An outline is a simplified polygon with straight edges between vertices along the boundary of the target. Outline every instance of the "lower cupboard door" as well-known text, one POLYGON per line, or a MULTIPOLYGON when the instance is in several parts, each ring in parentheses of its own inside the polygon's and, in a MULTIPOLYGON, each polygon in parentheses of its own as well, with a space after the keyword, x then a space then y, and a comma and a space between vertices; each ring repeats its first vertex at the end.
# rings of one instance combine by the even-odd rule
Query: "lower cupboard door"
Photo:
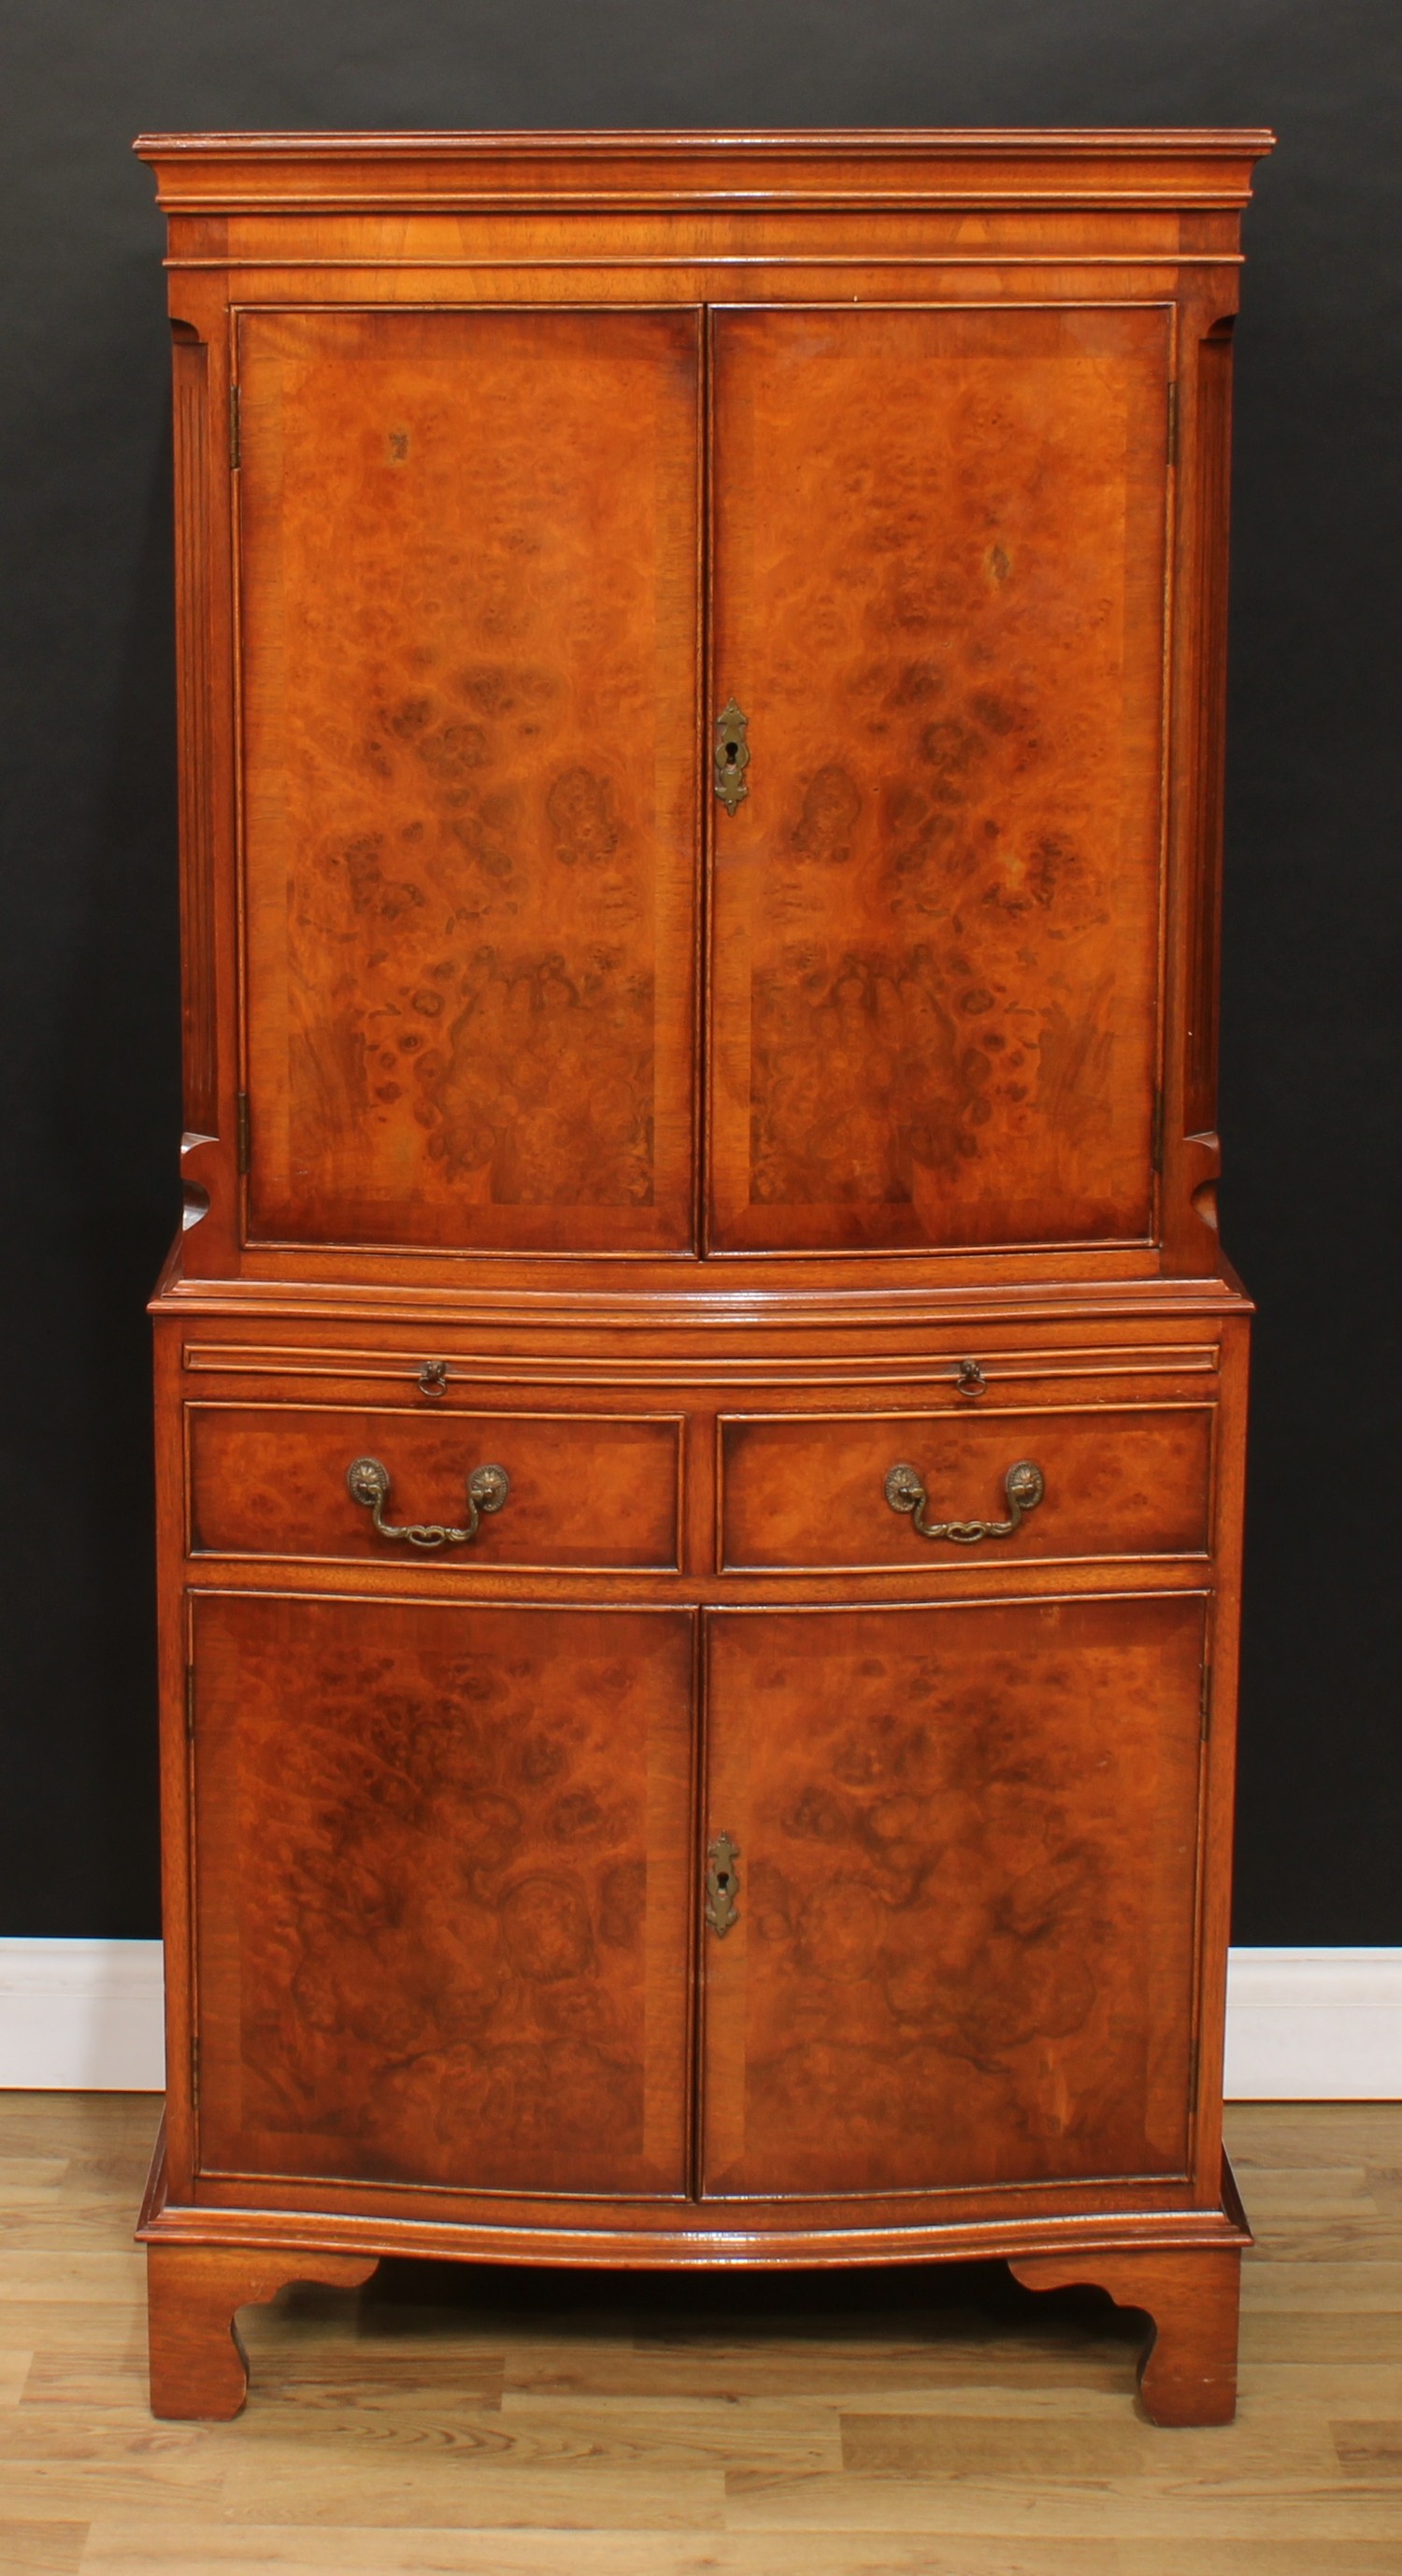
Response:
POLYGON ((709 1623, 709 1745, 704 1832, 726 1883, 709 1911, 734 1921, 704 1934, 703 2187, 708 2195, 845 2195, 1185 2172, 1194 1973, 1204 1596, 1179 1593, 883 1609, 713 1615, 709 1623))
POLYGON ((687 1986, 691 1901, 692 1614, 204 1593, 192 1601, 194 1837, 200 2160, 204 2172, 407 2182, 506 2192, 678 2194, 686 2188, 687 1986))

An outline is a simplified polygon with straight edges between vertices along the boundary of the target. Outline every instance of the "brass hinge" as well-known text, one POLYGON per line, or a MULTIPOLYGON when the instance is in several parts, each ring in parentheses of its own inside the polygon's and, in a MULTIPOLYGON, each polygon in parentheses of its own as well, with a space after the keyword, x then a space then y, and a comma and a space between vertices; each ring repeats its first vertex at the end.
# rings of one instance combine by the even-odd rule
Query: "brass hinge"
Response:
POLYGON ((1178 386, 1177 380, 1170 380, 1167 387, 1167 461, 1169 465, 1176 465, 1178 458, 1178 386))
POLYGON ((1151 1128, 1151 1159, 1153 1171, 1161 1173, 1163 1169, 1165 1112, 1164 1094, 1161 1087, 1155 1090, 1151 1128))
POLYGON ((246 1093, 239 1092, 236 1102, 236 1163, 238 1174, 245 1175, 249 1172, 251 1151, 249 1101, 246 1093))
POLYGON ((1204 1664, 1202 1678, 1200 1701, 1200 1735, 1203 1742, 1207 1741, 1210 1733, 1211 1715, 1211 1688, 1212 1668, 1210 1662, 1204 1664))
POLYGON ((230 458, 231 470, 238 470, 241 464, 240 388, 237 383, 231 383, 229 392, 230 410, 230 458))
POLYGON ((185 1714, 187 1738, 193 1740, 195 1728, 195 1668, 191 1665, 186 1667, 185 1686, 185 1714))

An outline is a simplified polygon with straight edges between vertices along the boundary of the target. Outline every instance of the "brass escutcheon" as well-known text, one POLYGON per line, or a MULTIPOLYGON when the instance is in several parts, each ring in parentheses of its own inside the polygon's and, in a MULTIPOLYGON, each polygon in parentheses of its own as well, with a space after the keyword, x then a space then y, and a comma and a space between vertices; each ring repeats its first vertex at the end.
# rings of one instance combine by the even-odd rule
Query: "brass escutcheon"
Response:
POLYGON ((719 1937, 723 1937, 738 1918, 738 1874, 734 1865, 739 1856, 739 1847, 728 1834, 721 1832, 710 1845, 707 1856, 705 1922, 719 1937))
POLYGON ((381 1462, 369 1456, 356 1460, 347 1471, 346 1483, 354 1500, 372 1513, 374 1530, 383 1538, 405 1542, 425 1550, 468 1543, 477 1535, 481 1514, 494 1514, 502 1508, 509 1494, 510 1481, 505 1469, 495 1464, 482 1465, 471 1472, 466 1483, 470 1520, 465 1528, 439 1524, 391 1525, 382 1517, 390 1495, 390 1474, 381 1462))
POLYGON ((928 1521, 924 1516, 928 1493, 918 1470, 907 1462, 896 1463, 888 1472, 884 1485, 885 1499, 894 1511, 911 1514, 913 1527, 922 1538, 972 1545, 984 1540, 1009 1538, 1017 1529, 1024 1515, 1034 1509, 1044 1497, 1045 1481, 1041 1470, 1033 1461, 1022 1460, 1010 1467, 1003 1480, 1010 1516, 1006 1521, 949 1521, 942 1524, 928 1521))
POLYGON ((714 756, 716 792, 732 818, 739 804, 750 793, 743 774, 750 764, 751 754, 746 738, 748 720, 732 696, 717 718, 714 756))

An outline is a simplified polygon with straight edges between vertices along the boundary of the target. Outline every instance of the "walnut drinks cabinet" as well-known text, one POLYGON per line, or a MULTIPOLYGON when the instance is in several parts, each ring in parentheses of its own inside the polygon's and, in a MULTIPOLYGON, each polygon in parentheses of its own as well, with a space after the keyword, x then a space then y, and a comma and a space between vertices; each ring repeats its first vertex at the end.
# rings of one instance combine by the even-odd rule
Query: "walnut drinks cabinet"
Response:
POLYGON ((1028 2285, 1097 2284, 1156 2321, 1143 2400, 1161 2422, 1231 2414, 1242 2215, 1221 2157, 1220 2114, 1247 1313, 1215 1231, 1215 1029, 1231 328, 1256 132, 168 136, 142 142, 171 222, 182 791, 186 1225, 156 1295, 170 2107, 146 2213, 157 2412, 232 2414, 245 2386, 232 2315, 292 2278, 358 2282, 385 2252, 611 2265, 828 2264, 1000 2255, 1028 2285))

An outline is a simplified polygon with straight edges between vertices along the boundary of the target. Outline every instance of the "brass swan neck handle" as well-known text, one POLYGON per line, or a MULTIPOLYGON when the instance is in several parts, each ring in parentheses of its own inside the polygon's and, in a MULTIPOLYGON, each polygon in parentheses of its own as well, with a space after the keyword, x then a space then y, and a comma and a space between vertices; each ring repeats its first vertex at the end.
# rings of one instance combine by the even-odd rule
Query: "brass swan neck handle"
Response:
POLYGON ((907 1463, 896 1463, 887 1474, 884 1486, 886 1500, 894 1511, 911 1514, 913 1527, 922 1538, 971 1545, 987 1540, 1012 1537, 1024 1516, 1042 1502, 1046 1484, 1040 1467, 1026 1459, 1009 1467, 1003 1481, 1010 1517, 1001 1521, 976 1520, 933 1522, 924 1517, 929 1495, 917 1468, 907 1463))
POLYGON ((346 1484, 354 1500, 372 1512, 373 1526, 380 1536, 427 1550, 470 1543, 476 1536, 482 1515, 499 1512, 508 1497, 510 1481, 505 1468, 489 1463, 473 1470, 467 1481, 469 1523, 462 1528, 441 1524, 393 1525, 382 1516, 390 1497, 391 1482, 389 1472, 381 1462, 369 1456, 356 1460, 347 1471, 346 1484))

